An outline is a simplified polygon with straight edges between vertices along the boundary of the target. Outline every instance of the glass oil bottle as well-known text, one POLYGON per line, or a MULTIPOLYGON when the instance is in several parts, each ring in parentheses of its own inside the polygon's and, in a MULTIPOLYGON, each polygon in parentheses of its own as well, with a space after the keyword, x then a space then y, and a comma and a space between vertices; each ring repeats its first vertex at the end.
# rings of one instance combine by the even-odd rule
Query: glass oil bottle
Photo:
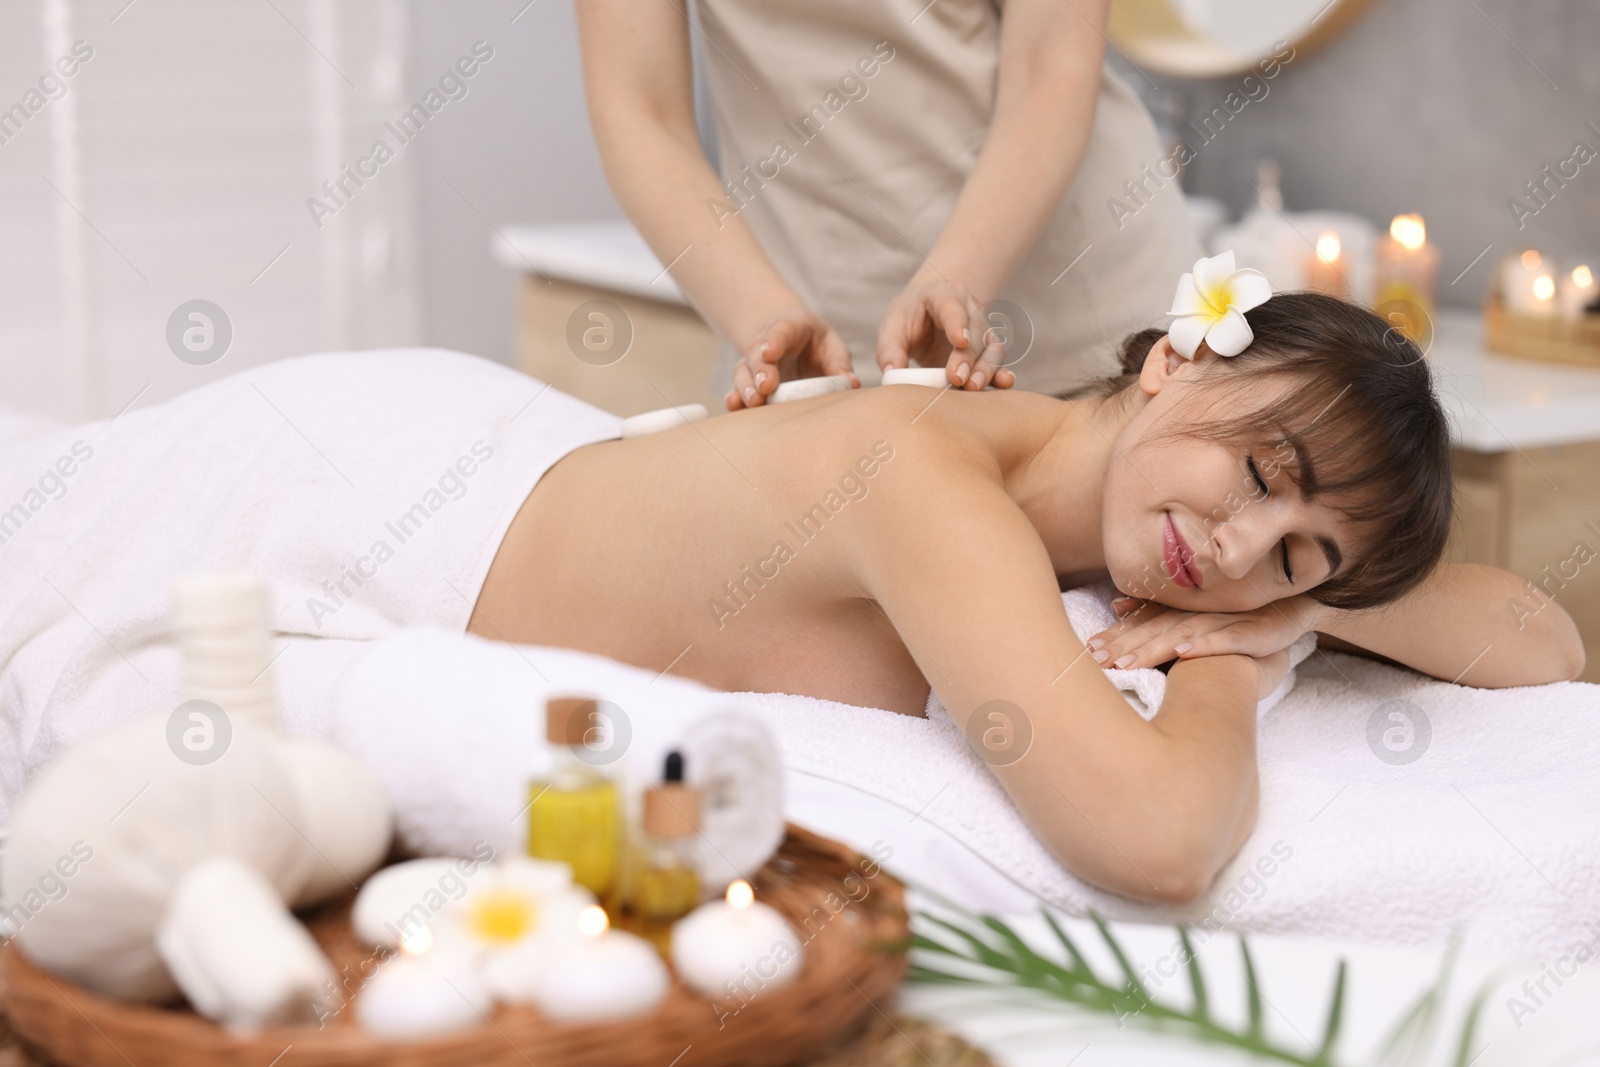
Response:
POLYGON ((571 867, 574 880, 605 900, 616 880, 623 840, 620 795, 617 783, 582 757, 587 732, 599 717, 596 700, 577 697, 555 697, 546 703, 546 737, 557 755, 549 774, 529 782, 527 853, 532 857, 566 863, 571 867))
POLYGON ((694 848, 700 826, 702 792, 684 782, 684 759, 675 750, 666 756, 663 781, 645 792, 641 832, 632 854, 626 928, 656 944, 664 953, 669 950, 671 925, 698 905, 701 889, 694 848))

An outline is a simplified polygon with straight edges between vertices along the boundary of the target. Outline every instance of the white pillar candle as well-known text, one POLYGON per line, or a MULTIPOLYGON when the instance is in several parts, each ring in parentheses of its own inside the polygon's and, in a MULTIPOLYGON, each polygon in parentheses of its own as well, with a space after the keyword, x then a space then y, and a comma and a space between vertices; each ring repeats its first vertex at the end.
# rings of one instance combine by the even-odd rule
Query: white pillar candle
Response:
POLYGON ((793 928, 776 909, 754 900, 751 885, 742 879, 730 884, 725 900, 702 904, 672 928, 671 959, 682 981, 699 992, 713 996, 752 995, 764 989, 783 985, 794 979, 801 969, 802 949, 793 928))
POLYGON ((609 921, 603 908, 592 904, 579 915, 581 936, 554 949, 548 963, 536 981, 534 999, 541 1012, 554 1021, 575 1023, 608 1020, 646 1014, 664 999, 671 980, 657 950, 646 941, 626 932, 609 930, 609 921))
POLYGON ((1337 297, 1343 298, 1348 296, 1348 287, 1346 283, 1341 241, 1338 232, 1330 229, 1322 232, 1316 240, 1314 254, 1308 258, 1305 269, 1305 287, 1337 297))
POLYGON ((365 1029, 384 1037, 399 1040, 416 1040, 439 1033, 483 1024, 491 1007, 491 998, 477 974, 471 954, 443 949, 435 951, 427 926, 408 933, 401 943, 401 951, 380 966, 360 990, 355 1006, 357 1019, 365 1029))
POLYGON ((1551 266, 1537 250, 1529 249, 1516 256, 1509 256, 1502 262, 1500 284, 1504 303, 1508 310, 1524 314, 1549 314, 1553 309, 1554 280, 1551 266), (1551 290, 1543 297, 1538 296, 1548 285, 1551 290))
POLYGON ((1580 318, 1587 312, 1587 308, 1600 297, 1594 273, 1588 265, 1580 264, 1562 276, 1560 291, 1561 312, 1565 316, 1572 318, 1580 318))

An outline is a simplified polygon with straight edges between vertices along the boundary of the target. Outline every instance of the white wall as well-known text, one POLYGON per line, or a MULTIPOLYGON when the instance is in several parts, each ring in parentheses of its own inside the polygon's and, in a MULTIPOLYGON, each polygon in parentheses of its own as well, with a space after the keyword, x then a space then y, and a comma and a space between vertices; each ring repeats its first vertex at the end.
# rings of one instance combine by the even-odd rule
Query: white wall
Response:
POLYGON ((622 214, 606 185, 584 107, 575 20, 571 0, 410 0, 413 78, 427 79, 481 38, 496 50, 451 122, 428 128, 422 154, 419 195, 422 217, 428 342, 510 362, 514 347, 514 291, 518 276, 490 259, 492 226, 618 217, 622 214))
POLYGON ((0 141, 0 402, 73 419, 111 415, 136 399, 144 405, 255 364, 325 348, 371 347, 419 341, 409 153, 403 152, 318 227, 306 203, 345 163, 354 163, 411 95, 404 84, 405 9, 400 0, 279 0, 275 5, 186 0, 8 0, 0 8, 0 111, 23 101, 76 40, 88 53, 56 99, 31 98, 38 106, 0 141), (167 342, 168 321, 179 306, 196 298, 217 304, 232 324, 232 342, 216 362, 201 367, 178 359, 167 342))

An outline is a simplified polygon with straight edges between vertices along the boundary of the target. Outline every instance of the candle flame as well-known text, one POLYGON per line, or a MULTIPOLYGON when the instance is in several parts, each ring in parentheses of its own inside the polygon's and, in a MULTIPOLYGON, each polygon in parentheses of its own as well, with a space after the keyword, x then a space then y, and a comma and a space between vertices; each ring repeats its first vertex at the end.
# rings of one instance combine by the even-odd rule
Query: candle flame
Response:
POLYGON ((1415 251, 1421 248, 1426 240, 1424 222, 1420 214, 1414 213, 1396 216, 1391 223, 1390 234, 1393 239, 1410 251, 1415 251))
POLYGON ((1317 257, 1321 262, 1331 264, 1339 258, 1341 251, 1341 243, 1338 235, 1335 231, 1329 230, 1321 233, 1317 239, 1315 248, 1317 257))
POLYGON ((742 879, 730 883, 726 893, 726 902, 736 910, 743 910, 750 907, 754 899, 753 889, 749 882, 742 879))
POLYGON ((1549 275, 1540 275, 1532 282, 1532 293, 1538 300, 1548 300, 1552 298, 1555 292, 1555 286, 1554 279, 1549 275))
POLYGON ((1530 270, 1535 269, 1541 265, 1542 258, 1539 252, 1530 248, 1522 253, 1520 259, 1522 266, 1526 269, 1530 270))
POLYGON ((1571 277, 1574 284, 1581 288, 1588 288, 1594 284, 1594 276, 1589 265, 1579 265, 1572 270, 1571 277))
POLYGON ((582 909, 578 918, 579 931, 585 936, 593 938, 603 935, 609 929, 609 918, 603 907, 596 905, 589 905, 582 909))
POLYGON ((434 936, 429 925, 420 925, 403 931, 399 940, 399 949, 408 955, 419 955, 429 952, 434 942, 434 936))

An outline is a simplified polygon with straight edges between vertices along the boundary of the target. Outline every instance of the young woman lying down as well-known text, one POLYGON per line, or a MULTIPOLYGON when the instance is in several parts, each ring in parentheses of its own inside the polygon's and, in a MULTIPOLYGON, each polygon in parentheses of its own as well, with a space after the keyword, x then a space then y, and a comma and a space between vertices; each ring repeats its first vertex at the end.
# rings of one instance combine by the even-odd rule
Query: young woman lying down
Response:
POLYGON ((994 771, 1048 849, 1083 880, 1129 896, 1178 902, 1199 895, 1247 837, 1256 813, 1255 705, 1281 682, 1294 638, 1313 629, 1332 647, 1366 651, 1441 679, 1488 688, 1574 679, 1585 657, 1572 620, 1555 604, 1519 616, 1506 605, 1527 600, 1522 581, 1490 566, 1441 565, 1452 517, 1450 438, 1423 356, 1370 313, 1322 295, 1278 294, 1244 315, 1252 341, 1228 358, 1195 337, 1149 331, 1127 339, 1120 375, 1076 397, 897 385, 741 410, 642 438, 618 439, 617 420, 516 373, 471 357, 433 351, 310 356, 240 373, 158 406, 31 440, 10 452, 0 511, 0 600, 16 606, 0 633, 6 702, 7 796, 58 740, 88 726, 51 727, 101 700, 94 676, 123 679, 119 693, 157 691, 146 659, 172 577, 195 571, 249 569, 268 575, 278 596, 277 629, 291 638, 274 671, 291 680, 294 657, 318 654, 294 636, 370 639, 416 624, 446 625, 499 641, 572 647, 734 691, 783 691, 920 716, 932 687, 960 725, 992 700, 1020 708, 1035 735, 1026 756, 994 771), (1139 607, 1088 650, 1069 626, 1059 590, 1109 576, 1139 607), (1104 676, 1101 664, 1171 665, 1161 714, 1143 721, 1104 676), (79 443, 62 495, 24 487, 79 443))
POLYGON ((572 452, 545 476, 510 527, 478 600, 470 631, 506 641, 567 645, 688 676, 724 690, 781 691, 921 715, 931 685, 959 724, 991 700, 1016 705, 1035 731, 1028 755, 994 771, 1049 849, 1082 879, 1131 896, 1181 901, 1199 894, 1244 841, 1255 817, 1255 706, 1285 675, 1288 646, 1307 629, 1446 680, 1477 686, 1524 685, 1576 677, 1585 658, 1574 624, 1559 608, 1544 610, 1520 628, 1506 601, 1521 598, 1522 582, 1493 567, 1439 565, 1450 532, 1453 496, 1448 428, 1421 353, 1368 311, 1317 294, 1279 294, 1245 315, 1254 341, 1230 359, 1202 345, 1187 359, 1157 330, 1127 340, 1121 375, 1081 398, 893 386, 738 412, 645 438, 598 443, 572 452), (1070 628, 1058 590, 1107 576, 1143 607, 1089 651, 1070 628), (1100 666, 1149 667, 1173 660, 1163 710, 1149 723, 1131 712, 1100 666))

